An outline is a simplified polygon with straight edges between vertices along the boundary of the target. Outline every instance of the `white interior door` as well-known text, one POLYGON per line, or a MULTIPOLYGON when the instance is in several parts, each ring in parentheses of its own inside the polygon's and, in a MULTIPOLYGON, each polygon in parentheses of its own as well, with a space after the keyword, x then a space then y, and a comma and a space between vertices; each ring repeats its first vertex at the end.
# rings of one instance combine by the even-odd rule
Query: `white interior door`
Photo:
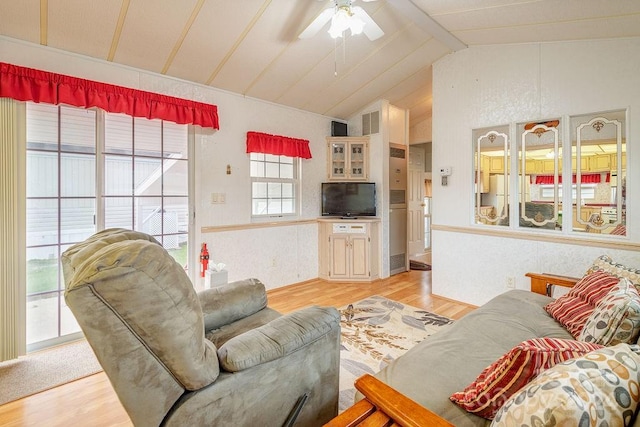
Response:
POLYGON ((414 149, 410 147, 409 157, 408 180, 408 228, 409 250, 410 255, 420 254, 425 252, 424 229, 424 206, 423 202, 424 196, 424 186, 425 154, 422 149, 414 149))

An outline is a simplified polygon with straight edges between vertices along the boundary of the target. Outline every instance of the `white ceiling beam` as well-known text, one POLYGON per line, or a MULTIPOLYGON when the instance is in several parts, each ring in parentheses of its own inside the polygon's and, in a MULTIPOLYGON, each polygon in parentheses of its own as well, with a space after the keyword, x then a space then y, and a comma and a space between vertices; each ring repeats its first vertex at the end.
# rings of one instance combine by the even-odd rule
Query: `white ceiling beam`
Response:
POLYGON ((402 13, 416 25, 423 30, 448 47, 453 51, 457 51, 467 48, 465 44, 449 32, 419 7, 414 4, 412 0, 388 0, 386 1, 402 13))

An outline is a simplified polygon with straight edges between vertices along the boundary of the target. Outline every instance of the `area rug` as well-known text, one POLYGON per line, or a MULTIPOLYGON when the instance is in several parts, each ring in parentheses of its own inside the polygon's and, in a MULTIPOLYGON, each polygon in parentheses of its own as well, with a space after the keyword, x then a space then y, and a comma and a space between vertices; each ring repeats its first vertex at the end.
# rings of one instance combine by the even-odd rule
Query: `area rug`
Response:
POLYGON ((421 261, 415 260, 410 260, 410 268, 411 270, 415 270, 430 271, 431 269, 431 265, 421 261))
POLYGON ((88 376, 103 371, 86 340, 82 340, 73 343, 61 345, 54 348, 40 351, 12 360, 0 363, 0 405, 88 376))
POLYGON ((339 410, 341 412, 353 405, 355 393, 354 381, 365 373, 376 374, 391 362, 443 326, 452 323, 451 319, 380 296, 372 296, 339 309, 341 316, 341 348, 339 410))

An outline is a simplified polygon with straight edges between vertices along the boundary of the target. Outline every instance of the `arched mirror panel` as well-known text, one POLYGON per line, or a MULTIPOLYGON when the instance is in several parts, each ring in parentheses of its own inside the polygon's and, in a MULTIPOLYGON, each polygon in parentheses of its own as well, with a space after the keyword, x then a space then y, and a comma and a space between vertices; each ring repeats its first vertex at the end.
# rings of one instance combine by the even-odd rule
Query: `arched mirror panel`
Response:
POLYGON ((553 119, 544 121, 521 123, 516 126, 519 137, 518 152, 518 218, 520 227, 540 229, 561 230, 562 225, 561 218, 560 192, 561 178, 562 151, 561 134, 562 128, 560 119, 553 119))
POLYGON ((573 230, 578 232, 626 236, 626 110, 615 111, 574 116, 570 118, 572 135, 573 201, 573 230))
POLYGON ((473 130, 474 176, 474 216, 476 224, 509 226, 509 184, 510 156, 509 125, 504 125, 473 130))

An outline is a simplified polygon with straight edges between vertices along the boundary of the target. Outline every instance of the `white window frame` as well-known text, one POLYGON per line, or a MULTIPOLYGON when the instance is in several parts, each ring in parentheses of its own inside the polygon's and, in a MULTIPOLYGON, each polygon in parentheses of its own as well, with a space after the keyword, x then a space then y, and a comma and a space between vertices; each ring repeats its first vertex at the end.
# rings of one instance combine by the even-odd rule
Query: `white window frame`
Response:
MULTIPOLYGON (((249 171, 251 187, 250 186, 251 201, 250 205, 252 221, 287 219, 296 218, 299 214, 300 208, 299 204, 300 196, 300 187, 301 163, 297 157, 290 157, 259 153, 250 153, 249 159, 250 163, 249 171), (261 214, 254 212, 254 202, 258 199, 266 199, 263 197, 257 197, 254 193, 254 183, 279 184, 293 184, 292 197, 292 203, 293 211, 285 213, 281 211, 261 214), (293 178, 258 176, 254 176, 254 163, 259 163, 263 164, 266 170, 266 164, 278 164, 280 170, 280 165, 287 165, 292 164, 293 170, 293 178), (291 162, 281 162, 285 158, 291 162)), ((289 199, 289 197, 277 197, 269 198, 267 195, 267 206, 270 200, 280 200, 289 199)))
MULTIPOLYGON (((581 194, 584 201, 595 201, 595 195, 597 184, 581 184, 581 194), (584 197, 590 195, 593 197, 584 197)), ((553 201, 554 184, 540 184, 540 200, 545 201, 553 201), (551 196, 544 194, 551 192, 551 196)), ((577 184, 572 184, 572 201, 576 204, 577 190, 577 184)), ((562 191, 563 187, 561 184, 558 188, 558 197, 562 200, 562 191)))

